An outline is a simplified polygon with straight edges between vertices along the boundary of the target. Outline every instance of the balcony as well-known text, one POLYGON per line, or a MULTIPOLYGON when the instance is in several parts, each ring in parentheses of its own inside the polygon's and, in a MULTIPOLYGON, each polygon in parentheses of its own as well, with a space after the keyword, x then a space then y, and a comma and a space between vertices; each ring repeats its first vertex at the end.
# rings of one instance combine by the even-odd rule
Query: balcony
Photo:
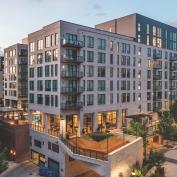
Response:
POLYGON ((83 62, 84 62, 84 57, 82 56, 73 56, 61 55, 61 62, 66 63, 74 63, 79 64, 83 62))
POLYGON ((80 87, 69 87, 65 86, 67 87, 61 87, 61 93, 64 94, 79 94, 83 92, 84 91, 84 87, 78 86, 80 87))
POLYGON ((171 56, 170 59, 170 61, 177 61, 177 57, 175 56, 171 56))
POLYGON ((78 78, 78 79, 83 77, 84 76, 82 71, 62 71, 61 73, 61 77, 64 78, 78 78))
POLYGON ((161 98, 163 97, 153 96, 153 100, 156 101, 161 101, 163 99, 161 98))
POLYGON ((153 59, 162 59, 162 56, 159 54, 154 54, 153 57, 153 59))
POLYGON ((170 75, 170 80, 177 80, 177 75, 170 75))
POLYGON ((68 47, 81 48, 85 45, 84 44, 82 41, 76 40, 72 40, 64 38, 63 40, 62 38, 62 46, 64 47, 68 47))
POLYGON ((177 90, 177 86, 173 85, 174 86, 170 86, 170 90, 177 90))
POLYGON ((78 110, 82 108, 83 107, 83 103, 82 102, 70 103, 72 102, 67 102, 65 103, 61 103, 61 109, 64 110, 78 110))
POLYGON ((170 69, 170 71, 177 71, 177 66, 171 66, 170 69))
POLYGON ((153 90, 158 91, 156 90, 161 90, 162 88, 162 86, 160 85, 154 85, 153 90))
POLYGON ((155 80, 161 80, 162 78, 162 76, 160 75, 154 75, 153 78, 155 80))
POLYGON ((154 63, 153 68, 156 69, 162 69, 162 65, 158 63, 154 63))
POLYGON ((59 138, 60 134, 59 130, 52 129, 48 129, 48 134, 52 136, 57 137, 59 138))
POLYGON ((31 129, 36 131, 39 132, 44 132, 44 130, 45 130, 43 126, 34 124, 31 124, 30 127, 31 129))

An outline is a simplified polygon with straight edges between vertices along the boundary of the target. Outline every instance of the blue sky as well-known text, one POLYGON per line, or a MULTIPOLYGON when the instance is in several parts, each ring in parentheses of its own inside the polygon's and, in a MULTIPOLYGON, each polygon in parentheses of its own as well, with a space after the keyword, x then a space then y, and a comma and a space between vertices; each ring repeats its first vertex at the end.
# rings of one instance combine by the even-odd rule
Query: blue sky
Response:
POLYGON ((117 18, 126 15, 137 12, 149 17, 159 20, 166 23, 177 25, 177 0, 112 0, 0 0, 0 46, 3 48, 15 43, 19 42, 21 38, 25 37, 29 33, 35 31, 39 29, 43 26, 58 20, 64 20, 88 26, 94 27, 95 24, 108 20, 117 18))

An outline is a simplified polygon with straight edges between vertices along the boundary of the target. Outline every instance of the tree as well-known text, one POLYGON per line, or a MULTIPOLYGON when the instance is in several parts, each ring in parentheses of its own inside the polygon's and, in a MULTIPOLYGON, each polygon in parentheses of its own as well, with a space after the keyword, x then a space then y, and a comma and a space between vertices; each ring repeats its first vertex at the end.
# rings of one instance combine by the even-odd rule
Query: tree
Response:
POLYGON ((175 101, 170 107, 170 117, 172 117, 177 124, 177 100, 175 100, 175 101))
POLYGON ((169 136, 173 126, 173 120, 170 115, 170 112, 169 111, 166 111, 159 113, 159 126, 158 124, 159 128, 159 133, 166 137, 167 137, 169 136))

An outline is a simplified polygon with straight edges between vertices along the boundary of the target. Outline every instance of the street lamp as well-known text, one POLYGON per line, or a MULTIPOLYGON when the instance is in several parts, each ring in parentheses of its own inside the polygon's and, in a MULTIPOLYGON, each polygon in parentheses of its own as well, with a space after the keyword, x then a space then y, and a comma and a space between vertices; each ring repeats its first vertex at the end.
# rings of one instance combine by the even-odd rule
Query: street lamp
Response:
POLYGON ((109 145, 108 140, 109 136, 109 132, 111 131, 107 130, 106 129, 107 141, 107 156, 109 152, 109 146, 108 148, 109 145))

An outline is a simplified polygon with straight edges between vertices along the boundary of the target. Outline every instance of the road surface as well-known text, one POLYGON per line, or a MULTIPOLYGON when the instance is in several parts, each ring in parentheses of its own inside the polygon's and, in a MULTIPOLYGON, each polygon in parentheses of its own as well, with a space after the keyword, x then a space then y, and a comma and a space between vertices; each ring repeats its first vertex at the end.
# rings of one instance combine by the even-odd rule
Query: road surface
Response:
POLYGON ((39 177, 38 173, 39 169, 38 166, 37 166, 30 162, 25 162, 21 164, 18 166, 14 168, 16 169, 11 170, 5 174, 4 175, 0 175, 0 177, 39 177))

